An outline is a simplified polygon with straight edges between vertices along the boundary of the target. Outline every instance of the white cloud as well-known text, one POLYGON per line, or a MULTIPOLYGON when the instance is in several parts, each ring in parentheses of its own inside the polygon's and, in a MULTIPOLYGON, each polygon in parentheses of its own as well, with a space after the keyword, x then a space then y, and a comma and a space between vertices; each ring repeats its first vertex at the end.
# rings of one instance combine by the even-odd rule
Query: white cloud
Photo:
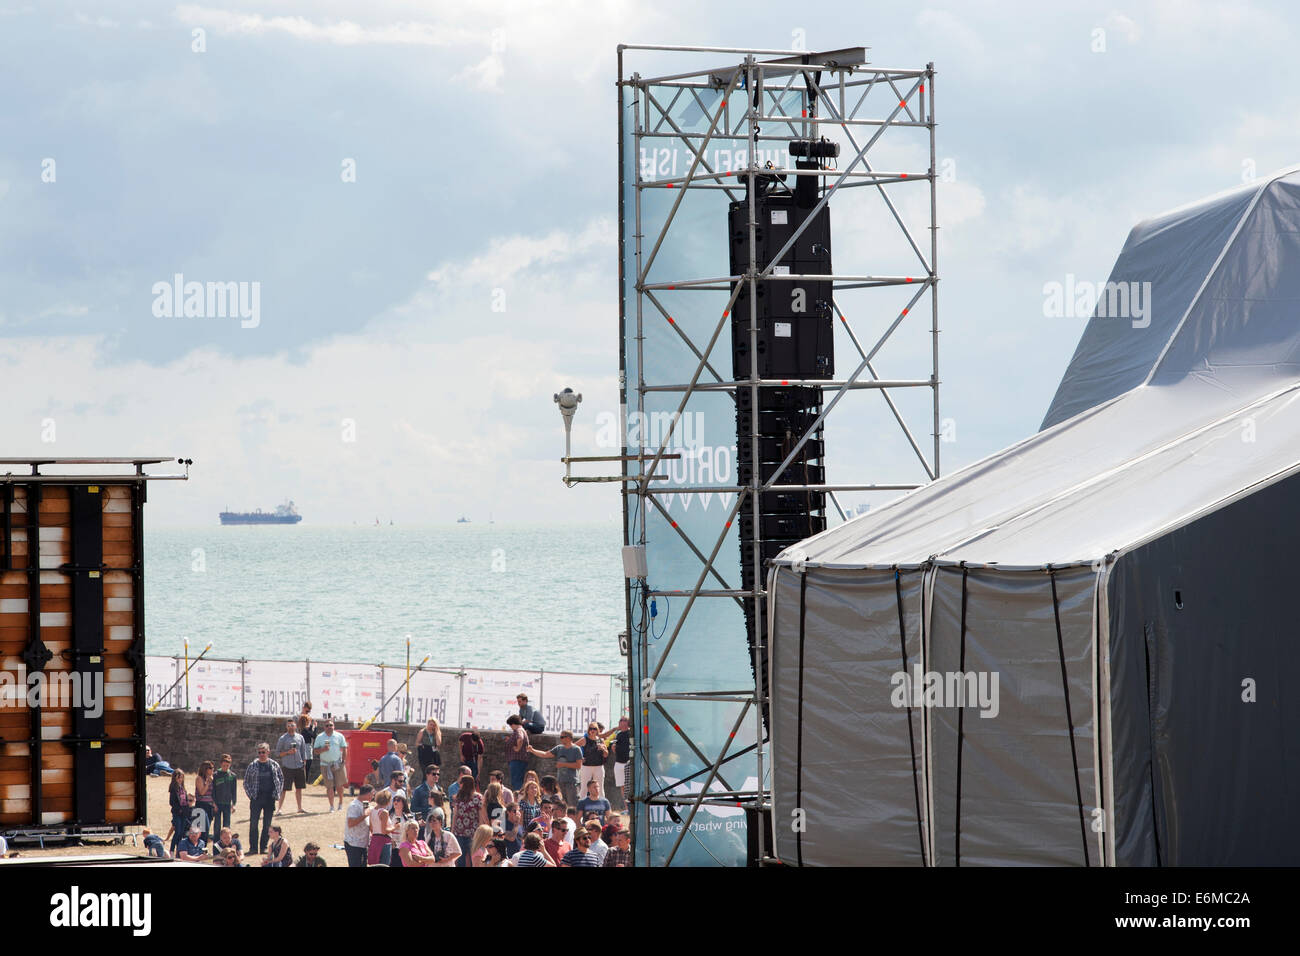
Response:
POLYGON ((341 45, 412 45, 445 47, 466 40, 468 36, 447 31, 435 23, 410 21, 367 26, 345 19, 318 22, 302 16, 268 16, 183 3, 175 9, 176 18, 192 25, 204 26, 222 33, 235 33, 255 35, 282 33, 300 40, 341 45))
POLYGON ((454 80, 482 90, 496 90, 500 88, 500 81, 505 72, 503 60, 499 55, 493 53, 477 63, 465 68, 453 77, 454 80))
POLYGON ((1118 34, 1131 44, 1135 43, 1141 38, 1141 29, 1135 21, 1126 15, 1112 12, 1102 23, 1105 28, 1118 34))
MULTIPOLYGON (((593 281, 604 276, 590 263, 590 252, 612 237, 610 222, 599 219, 575 231, 498 239, 482 254, 431 270, 441 280, 360 331, 309 347, 302 356, 230 357, 204 347, 162 366, 135 361, 109 365, 102 336, 0 339, 0 360, 9 396, 0 437, 9 455, 171 454, 195 459, 192 482, 151 492, 151 523, 204 523, 224 507, 266 507, 291 496, 313 523, 346 523, 380 514, 406 524, 449 519, 461 511, 493 511, 499 520, 573 519, 614 510, 612 492, 568 493, 559 482, 562 431, 549 396, 572 381, 589 394, 590 417, 574 435, 586 442, 597 410, 617 406, 614 363, 591 332, 603 325, 612 337, 609 313, 594 302, 593 281), (520 283, 506 313, 493 313, 481 280, 520 283), (456 341, 433 340, 426 332, 433 325, 457 330, 456 341), (55 419, 57 443, 41 442, 42 421, 55 419), (355 421, 356 442, 343 441, 344 419, 355 421), (555 335, 555 318, 569 323, 568 334, 555 335), (609 371, 590 375, 593 364, 609 371), (543 292, 525 293, 536 282, 543 292)), ((48 313, 77 314, 78 306, 57 306, 48 313)))

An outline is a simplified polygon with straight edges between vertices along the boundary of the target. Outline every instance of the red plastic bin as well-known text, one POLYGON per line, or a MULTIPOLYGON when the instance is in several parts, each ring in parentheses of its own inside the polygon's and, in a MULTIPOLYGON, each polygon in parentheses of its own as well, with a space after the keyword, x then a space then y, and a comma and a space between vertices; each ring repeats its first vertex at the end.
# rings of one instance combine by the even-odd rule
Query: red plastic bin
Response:
POLYGON ((387 751, 387 741, 392 738, 391 732, 382 731, 343 730, 342 733, 347 741, 346 759, 349 784, 351 788, 358 788, 364 783, 366 775, 371 771, 370 762, 383 756, 387 751))

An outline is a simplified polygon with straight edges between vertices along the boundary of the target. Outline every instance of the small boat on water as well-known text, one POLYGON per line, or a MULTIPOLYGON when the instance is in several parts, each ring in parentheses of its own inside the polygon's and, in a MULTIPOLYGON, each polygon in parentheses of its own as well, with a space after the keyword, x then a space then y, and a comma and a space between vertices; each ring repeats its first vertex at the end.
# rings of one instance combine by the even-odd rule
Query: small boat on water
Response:
POLYGON ((469 519, 463 515, 457 520, 457 524, 462 524, 471 523, 469 519))

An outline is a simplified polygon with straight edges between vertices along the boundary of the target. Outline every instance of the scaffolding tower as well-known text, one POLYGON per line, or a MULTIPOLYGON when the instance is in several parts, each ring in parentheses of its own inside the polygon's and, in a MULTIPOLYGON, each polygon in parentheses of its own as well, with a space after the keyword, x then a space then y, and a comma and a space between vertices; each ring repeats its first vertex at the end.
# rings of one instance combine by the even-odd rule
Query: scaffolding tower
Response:
POLYGON ((627 44, 618 47, 619 161, 620 386, 623 415, 624 544, 645 559, 625 587, 633 745, 631 797, 634 858, 637 865, 770 860, 770 836, 758 822, 769 809, 766 729, 766 634, 759 632, 767 597, 759 497, 770 492, 819 492, 842 521, 853 517, 840 495, 906 492, 938 477, 940 454, 934 69, 883 69, 868 65, 865 47, 819 52, 627 44), (834 270, 815 279, 830 283, 837 347, 847 377, 801 380, 760 377, 757 304, 761 289, 809 278, 776 266, 812 219, 806 220, 763 268, 753 256, 763 225, 754 217, 756 181, 773 175, 818 177, 818 211, 835 200, 836 222, 869 229, 870 260, 843 239, 837 247, 834 270), (759 415, 752 414, 752 442, 731 442, 748 450, 748 481, 724 481, 721 450, 710 450, 706 481, 703 454, 682 439, 696 402, 718 417, 740 399, 757 411, 762 390, 820 388, 825 400, 777 469, 760 463, 759 415), (826 455, 827 476, 815 484, 776 483, 805 446, 826 425, 827 444, 867 438, 847 416, 831 416, 848 395, 878 393, 878 412, 915 455, 914 475, 839 477, 835 454, 826 455), (909 326, 928 322, 928 349, 902 354, 919 374, 884 379, 877 371, 881 350, 909 326), (717 350, 738 299, 749 314, 748 376, 725 374, 717 350), (728 205, 748 198, 749 268, 729 276, 724 241, 728 205), (841 144, 837 169, 783 165, 778 155, 789 142, 825 138, 841 144), (702 809, 712 815, 746 813, 748 846, 741 848, 731 823, 698 826, 702 809), (912 141, 895 150, 892 170, 872 163, 890 130, 907 130, 912 141), (743 559, 733 541, 742 514, 752 518, 753 544, 743 559), (881 270, 888 240, 909 264, 900 271, 881 270), (895 197, 899 190, 921 190, 908 217, 895 197), (931 425, 931 441, 923 444, 913 431, 919 417, 931 425), (746 654, 750 683, 739 680, 737 656, 746 654), (901 398, 909 390, 929 391, 927 404, 901 398), (929 230, 928 242, 915 237, 918 214, 929 230), (897 157, 916 158, 926 167, 906 169, 897 157), (667 473, 685 457, 700 464, 667 473), (737 579, 736 560, 748 565, 737 579))

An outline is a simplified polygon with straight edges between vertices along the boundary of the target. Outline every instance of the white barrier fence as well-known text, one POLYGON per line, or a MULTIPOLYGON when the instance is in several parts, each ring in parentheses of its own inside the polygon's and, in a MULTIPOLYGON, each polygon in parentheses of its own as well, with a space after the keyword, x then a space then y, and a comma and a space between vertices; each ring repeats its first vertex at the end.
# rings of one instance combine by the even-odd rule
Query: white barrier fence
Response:
POLYGON ((312 701, 314 714, 359 721, 401 722, 422 723, 432 716, 445 726, 492 728, 503 726, 508 715, 517 711, 516 695, 523 691, 544 716, 548 732, 583 729, 594 719, 610 727, 626 714, 625 676, 526 670, 412 668, 408 689, 405 667, 331 662, 203 659, 192 663, 187 677, 185 658, 146 656, 147 702, 150 709, 184 709, 250 715, 297 716, 304 701, 312 701))

